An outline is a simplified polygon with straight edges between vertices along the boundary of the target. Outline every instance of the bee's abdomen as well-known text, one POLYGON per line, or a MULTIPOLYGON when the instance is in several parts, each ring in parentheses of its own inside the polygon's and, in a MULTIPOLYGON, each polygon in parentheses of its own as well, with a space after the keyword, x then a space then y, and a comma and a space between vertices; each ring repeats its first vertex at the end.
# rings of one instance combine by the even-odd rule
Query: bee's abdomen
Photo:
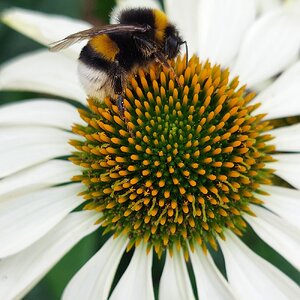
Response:
POLYGON ((99 35, 94 37, 89 41, 89 45, 93 51, 100 55, 105 59, 109 61, 114 61, 120 50, 116 42, 110 38, 110 36, 106 34, 102 34, 104 35, 99 35))
POLYGON ((101 101, 104 97, 112 94, 111 82, 109 77, 110 71, 114 66, 114 62, 104 59, 99 53, 95 52, 88 43, 82 50, 79 59, 78 72, 80 81, 88 96, 99 99, 101 101))
POLYGON ((102 55, 94 50, 89 43, 81 50, 81 52, 78 60, 89 66, 97 69, 104 70, 104 71, 108 70, 113 66, 114 62, 110 60, 105 59, 102 55))

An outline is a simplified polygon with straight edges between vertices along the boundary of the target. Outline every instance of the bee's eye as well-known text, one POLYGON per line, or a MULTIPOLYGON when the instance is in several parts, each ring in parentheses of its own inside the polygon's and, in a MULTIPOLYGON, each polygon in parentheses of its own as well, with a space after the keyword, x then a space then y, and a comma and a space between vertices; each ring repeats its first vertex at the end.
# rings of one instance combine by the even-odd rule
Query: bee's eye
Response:
POLYGON ((167 58, 173 58, 178 54, 179 48, 180 46, 178 42, 178 38, 174 36, 168 36, 165 41, 164 50, 165 54, 169 57, 167 58))

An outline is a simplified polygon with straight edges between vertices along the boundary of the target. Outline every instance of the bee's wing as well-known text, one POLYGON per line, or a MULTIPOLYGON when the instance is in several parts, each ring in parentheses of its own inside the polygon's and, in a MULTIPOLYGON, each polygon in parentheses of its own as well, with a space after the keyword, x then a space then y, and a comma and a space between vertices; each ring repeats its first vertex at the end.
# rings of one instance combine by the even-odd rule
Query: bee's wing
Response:
POLYGON ((112 25, 107 25, 99 27, 95 27, 90 29, 78 32, 70 35, 63 39, 53 43, 48 46, 50 46, 49 50, 55 52, 67 48, 76 43, 86 39, 89 39, 95 36, 105 34, 116 33, 137 32, 142 33, 148 31, 151 27, 148 25, 138 25, 116 24, 110 24, 112 25))

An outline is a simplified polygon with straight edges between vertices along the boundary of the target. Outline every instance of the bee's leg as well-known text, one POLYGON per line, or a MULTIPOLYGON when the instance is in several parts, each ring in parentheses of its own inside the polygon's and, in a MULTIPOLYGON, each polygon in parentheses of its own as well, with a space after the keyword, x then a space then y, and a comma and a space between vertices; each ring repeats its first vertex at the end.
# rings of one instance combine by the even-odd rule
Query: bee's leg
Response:
POLYGON ((148 58, 151 57, 152 54, 158 51, 157 46, 156 44, 142 37, 136 36, 138 35, 133 35, 133 38, 136 44, 136 47, 143 53, 144 57, 148 58))
POLYGON ((121 117, 124 118, 124 110, 125 112, 123 93, 124 95, 123 79, 124 81, 123 76, 121 72, 116 71, 116 72, 113 77, 113 86, 114 92, 117 96, 116 101, 117 106, 121 117))
MULTIPOLYGON (((124 72, 123 74, 120 70, 120 69, 116 71, 114 76, 113 77, 113 86, 115 95, 117 95, 116 100, 116 104, 118 108, 120 117, 123 119, 126 125, 128 120, 126 119, 125 114, 126 109, 124 105, 124 96, 125 90, 124 92, 125 87, 124 86, 124 82, 126 78, 126 73, 124 72)), ((132 137, 134 136, 131 129, 127 126, 128 131, 132 137)))
POLYGON ((123 80, 122 82, 123 77, 116 75, 115 74, 114 81, 114 91, 117 96, 116 100, 116 104, 118 108, 120 117, 122 118, 126 125, 128 131, 132 137, 134 136, 131 129, 128 127, 127 123, 128 121, 126 117, 125 118, 125 113, 126 109, 124 105, 124 96, 123 98, 124 92, 124 88, 122 84, 123 80))
POLYGON ((154 54, 155 58, 156 61, 166 68, 172 70, 172 68, 168 62, 167 59, 164 54, 158 51, 159 52, 155 52, 154 54))
POLYGON ((177 83, 180 85, 179 79, 177 75, 172 67, 168 62, 167 59, 164 54, 158 51, 154 53, 155 60, 170 71, 173 75, 177 83))
POLYGON ((125 109, 124 104, 124 99, 122 95, 117 95, 116 103, 121 117, 124 118, 124 113, 125 109))

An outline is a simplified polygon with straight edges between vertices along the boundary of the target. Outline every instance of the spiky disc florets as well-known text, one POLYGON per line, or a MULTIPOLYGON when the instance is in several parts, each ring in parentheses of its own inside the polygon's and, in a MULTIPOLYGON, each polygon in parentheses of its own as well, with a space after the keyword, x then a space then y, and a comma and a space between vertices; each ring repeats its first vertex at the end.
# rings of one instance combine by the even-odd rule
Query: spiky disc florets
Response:
POLYGON ((173 72, 164 72, 159 66, 151 66, 149 70, 140 70, 131 80, 126 91, 125 104, 125 119, 121 118, 114 101, 107 98, 102 104, 89 98, 89 111, 80 111, 82 119, 87 123, 86 127, 76 125, 73 131, 85 137, 85 141, 70 141, 79 151, 74 153, 72 161, 84 168, 82 175, 74 177, 88 186, 84 196, 89 202, 85 207, 102 212, 101 224, 116 233, 128 234, 130 241, 129 247, 144 240, 160 254, 164 248, 172 249, 173 245, 186 247, 187 241, 192 247, 195 242, 204 244, 208 242, 215 248, 215 235, 222 235, 223 228, 229 228, 239 235, 246 225, 241 216, 244 212, 251 213, 248 204, 259 202, 252 193, 258 189, 260 183, 268 183, 271 171, 265 168, 265 163, 272 159, 267 153, 273 150, 273 146, 267 146, 265 142, 272 138, 263 132, 271 128, 267 122, 261 122, 263 115, 252 116, 252 112, 257 106, 248 104, 254 94, 245 94, 245 87, 237 89, 238 79, 228 82, 229 72, 209 63, 202 64, 194 56, 186 69, 180 58, 172 62, 177 79, 173 72))

